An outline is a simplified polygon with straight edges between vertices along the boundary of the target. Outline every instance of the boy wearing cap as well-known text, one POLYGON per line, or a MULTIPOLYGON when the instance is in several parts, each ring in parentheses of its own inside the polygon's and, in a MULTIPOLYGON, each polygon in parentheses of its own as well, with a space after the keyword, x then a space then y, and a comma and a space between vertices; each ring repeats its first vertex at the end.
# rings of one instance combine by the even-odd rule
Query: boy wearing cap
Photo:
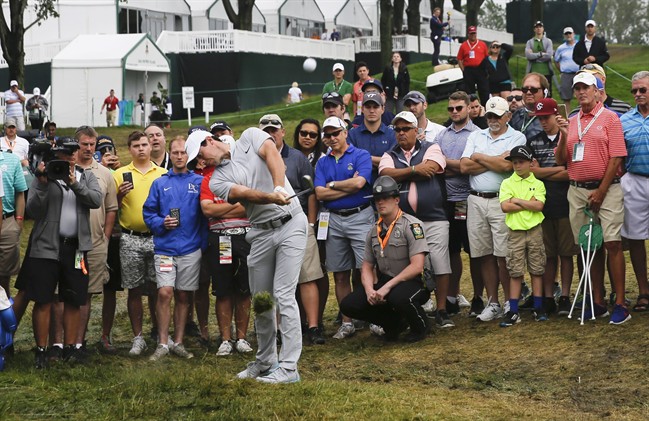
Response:
MULTIPOLYGON (((526 69, 526 73, 535 72, 545 76, 548 81, 552 80, 553 71, 551 65, 554 52, 551 40, 545 36, 543 22, 537 21, 534 26, 534 37, 527 41, 525 49, 525 54, 528 61, 526 69)), ((552 86, 550 82, 548 90, 547 96, 552 97, 552 86)))
MULTIPOLYGON (((353 118, 352 125, 354 128, 359 126, 363 123, 362 105, 363 95, 366 93, 376 93, 380 94, 385 104, 386 97, 380 80, 376 79, 367 79, 362 86, 360 95, 359 104, 360 113, 353 118)), ((381 117, 381 121, 388 127, 391 123, 392 119, 394 118, 394 114, 388 110, 384 108, 383 113, 381 117)))
POLYGON ((17 80, 12 80, 10 83, 10 89, 4 92, 4 97, 6 106, 5 113, 5 126, 13 123, 18 130, 23 131, 25 130, 25 124, 23 112, 23 104, 25 103, 26 99, 23 91, 19 89, 17 80))
POLYGON ((510 275, 510 309, 505 315, 504 320, 500 323, 500 327, 508 327, 521 321, 518 311, 518 305, 526 262, 532 281, 535 317, 536 321, 547 321, 547 315, 543 307, 542 287, 542 276, 545 271, 546 258, 543 243, 543 234, 541 224, 544 218, 542 211, 544 206, 546 192, 544 184, 534 176, 530 169, 533 158, 531 149, 526 146, 516 146, 505 159, 511 161, 514 169, 514 174, 501 183, 499 199, 502 211, 506 213, 505 221, 509 229, 507 265, 510 275))
POLYGON ((344 79, 345 70, 343 63, 335 63, 333 66, 332 71, 334 78, 333 80, 328 82, 324 85, 322 93, 324 94, 334 92, 338 93, 342 98, 343 103, 347 107, 350 103, 353 91, 353 87, 352 84, 344 79))
POLYGON ((585 33, 584 37, 580 39, 575 46, 573 53, 573 59, 577 65, 581 66, 586 64, 595 63, 602 65, 609 60, 610 56, 607 48, 606 41, 602 38, 595 35, 597 26, 595 20, 587 20, 585 24, 585 33))
POLYGON ((572 85, 572 81, 579 67, 573 60, 573 54, 575 46, 574 31, 572 27, 566 27, 563 31, 565 42, 558 47, 554 54, 555 65, 560 72, 560 85, 559 90, 560 96, 566 106, 569 110, 571 100, 573 98, 572 85))

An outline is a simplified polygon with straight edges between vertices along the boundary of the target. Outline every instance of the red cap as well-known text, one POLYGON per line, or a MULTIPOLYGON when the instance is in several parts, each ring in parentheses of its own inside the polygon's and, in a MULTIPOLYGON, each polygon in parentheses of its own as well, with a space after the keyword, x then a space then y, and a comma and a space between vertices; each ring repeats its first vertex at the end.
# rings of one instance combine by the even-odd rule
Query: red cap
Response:
POLYGON ((558 106, 556 101, 551 98, 545 98, 537 102, 535 106, 535 110, 534 115, 537 116, 544 116, 553 115, 557 114, 558 110, 558 106))
POLYGON ((477 27, 475 26, 469 26, 468 28, 468 32, 469 34, 473 33, 477 33, 477 27))

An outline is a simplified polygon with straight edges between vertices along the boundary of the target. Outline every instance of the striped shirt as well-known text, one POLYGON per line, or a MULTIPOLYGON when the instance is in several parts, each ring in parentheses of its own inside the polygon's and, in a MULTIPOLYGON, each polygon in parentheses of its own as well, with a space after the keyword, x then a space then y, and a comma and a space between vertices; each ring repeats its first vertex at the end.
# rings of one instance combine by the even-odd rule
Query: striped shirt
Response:
POLYGON ((649 176, 649 116, 645 117, 639 112, 637 106, 621 117, 621 122, 623 129, 628 155, 626 162, 626 171, 645 176, 649 176))
MULTIPOLYGON (((219 219, 209 217, 208 222, 210 231, 217 230, 224 230, 232 228, 250 227, 250 223, 247 217, 237 218, 227 218, 219 219)), ((202 181, 200 195, 200 201, 202 202, 206 200, 211 201, 216 204, 226 203, 227 202, 217 196, 210 190, 209 185, 215 166, 204 170, 202 174, 204 177, 202 181)))
MULTIPOLYGON (((578 143, 579 138, 578 131, 578 119, 581 119, 582 133, 586 129, 596 115, 603 107, 602 103, 598 103, 592 110, 585 114, 581 111, 575 116, 570 118, 567 145, 567 167, 570 180, 582 182, 589 181, 598 181, 603 178, 610 158, 619 157, 626 157, 627 153, 621 121, 613 111, 604 108, 590 128, 583 136, 582 141, 584 145, 584 159, 578 162, 572 162, 574 145, 578 143)), ((619 168, 617 176, 621 175, 619 168)))

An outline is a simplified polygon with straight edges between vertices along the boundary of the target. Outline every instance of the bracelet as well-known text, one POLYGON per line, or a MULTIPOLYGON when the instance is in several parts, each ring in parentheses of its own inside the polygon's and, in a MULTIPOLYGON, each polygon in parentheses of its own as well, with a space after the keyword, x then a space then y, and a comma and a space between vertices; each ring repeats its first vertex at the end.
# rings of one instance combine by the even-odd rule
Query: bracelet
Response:
POLYGON ((24 216, 15 216, 15 219, 18 220, 24 220, 24 216))
POLYGON ((313 228, 315 225, 314 223, 309 223, 309 226, 313 228))
POLYGON ((414 174, 415 174, 415 166, 413 166, 415 165, 411 166, 411 173, 414 174))

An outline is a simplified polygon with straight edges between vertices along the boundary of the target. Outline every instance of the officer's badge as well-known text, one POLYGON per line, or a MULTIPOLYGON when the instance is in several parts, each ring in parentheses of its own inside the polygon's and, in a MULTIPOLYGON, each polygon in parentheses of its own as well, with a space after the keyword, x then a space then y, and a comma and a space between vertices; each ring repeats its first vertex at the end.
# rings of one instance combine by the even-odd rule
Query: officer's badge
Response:
POLYGON ((419 223, 412 223, 414 224, 410 224, 410 228, 414 237, 416 240, 420 240, 425 238, 423 229, 419 223))
POLYGON ((401 238, 402 234, 400 230, 395 230, 394 235, 394 237, 398 239, 399 238, 401 238))
POLYGON ((353 164, 350 162, 347 167, 348 172, 349 171, 352 171, 353 169, 353 164))

